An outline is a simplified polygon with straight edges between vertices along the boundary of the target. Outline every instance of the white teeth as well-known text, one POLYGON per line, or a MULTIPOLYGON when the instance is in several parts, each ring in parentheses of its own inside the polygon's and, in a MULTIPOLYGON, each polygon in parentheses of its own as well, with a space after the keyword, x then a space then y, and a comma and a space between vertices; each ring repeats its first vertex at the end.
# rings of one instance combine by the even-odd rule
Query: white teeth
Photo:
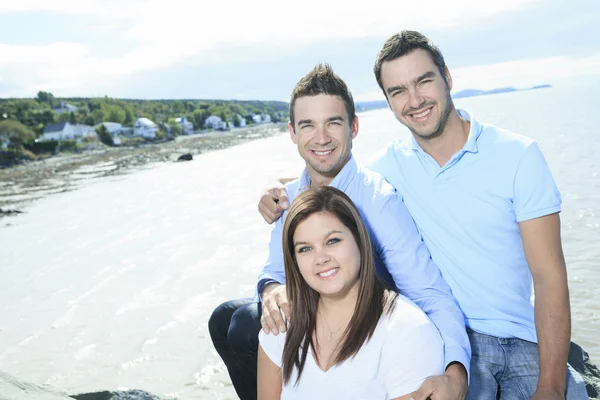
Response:
POLYGON ((334 268, 332 269, 322 273, 317 274, 322 277, 327 277, 333 275, 336 271, 337 273, 338 268, 334 268))
POLYGON ((419 114, 413 114, 413 117, 416 118, 421 118, 427 115, 431 112, 431 109, 429 109, 419 114))
POLYGON ((327 151, 314 151, 315 154, 319 156, 324 156, 329 154, 333 151, 331 150, 327 151))

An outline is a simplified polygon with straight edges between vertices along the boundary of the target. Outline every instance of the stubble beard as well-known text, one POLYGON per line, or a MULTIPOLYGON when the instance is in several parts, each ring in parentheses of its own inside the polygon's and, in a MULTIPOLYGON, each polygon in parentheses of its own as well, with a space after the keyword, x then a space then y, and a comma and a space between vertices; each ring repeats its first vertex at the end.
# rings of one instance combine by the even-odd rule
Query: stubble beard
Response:
POLYGON ((449 89, 448 89, 444 107, 442 113, 434 129, 430 132, 420 132, 411 126, 406 125, 410 131, 415 135, 424 140, 431 140, 441 136, 445 129, 450 115, 453 108, 453 104, 449 89))

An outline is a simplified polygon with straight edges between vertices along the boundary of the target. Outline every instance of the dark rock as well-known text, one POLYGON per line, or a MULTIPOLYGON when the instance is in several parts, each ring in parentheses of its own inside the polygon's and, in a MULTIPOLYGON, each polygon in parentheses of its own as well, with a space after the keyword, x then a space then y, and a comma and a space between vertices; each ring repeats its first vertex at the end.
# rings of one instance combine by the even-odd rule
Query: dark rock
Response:
POLYGON ((161 398, 147 392, 139 390, 131 390, 127 391, 110 392, 108 391, 81 394, 77 395, 71 395, 72 398, 78 400, 161 400, 161 398))
POLYGON ((588 395, 591 399, 598 399, 600 394, 600 369, 590 361, 588 353, 583 350, 580 346, 572 342, 571 341, 568 362, 582 377, 586 383, 586 387, 588 395))
POLYGON ((3 215, 10 215, 23 213, 22 211, 18 210, 4 210, 0 208, 0 216, 3 215))
POLYGON ((193 157, 191 153, 187 153, 182 155, 176 160, 179 161, 189 161, 193 159, 193 157))

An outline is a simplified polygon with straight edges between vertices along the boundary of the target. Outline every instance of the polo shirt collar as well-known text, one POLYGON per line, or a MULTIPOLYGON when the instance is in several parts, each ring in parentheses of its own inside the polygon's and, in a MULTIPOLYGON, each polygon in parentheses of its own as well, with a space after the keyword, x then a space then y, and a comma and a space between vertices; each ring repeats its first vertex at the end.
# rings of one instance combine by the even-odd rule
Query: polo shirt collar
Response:
MULTIPOLYGON (((463 147, 459 152, 460 153, 469 152, 474 153, 478 153, 478 146, 477 142, 480 135, 482 131, 482 127, 480 123, 466 110, 462 109, 456 109, 460 117, 470 122, 470 130, 468 138, 463 147)), ((423 150, 414 137, 414 136, 411 132, 410 138, 412 150, 422 152, 423 150)))

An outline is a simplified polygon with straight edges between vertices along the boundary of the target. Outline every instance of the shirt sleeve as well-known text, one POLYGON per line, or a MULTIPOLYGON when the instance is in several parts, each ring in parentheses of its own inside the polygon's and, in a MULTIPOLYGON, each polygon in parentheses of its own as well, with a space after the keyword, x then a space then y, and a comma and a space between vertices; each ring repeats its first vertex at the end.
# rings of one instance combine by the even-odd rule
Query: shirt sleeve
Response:
POLYGON ((259 287, 264 285, 264 281, 274 281, 285 285, 285 278, 284 259, 282 245, 282 238, 284 215, 275 222, 271 234, 269 246, 269 252, 266 264, 260 272, 258 276, 256 289, 255 290, 257 299, 260 299, 259 287))
POLYGON ((462 363, 469 377, 471 353, 470 343, 466 331, 464 316, 448 285, 443 278, 439 269, 432 259, 428 250, 406 206, 398 192, 386 197, 383 203, 379 204, 380 211, 365 214, 369 220, 370 230, 380 257, 390 273, 399 292, 412 301, 424 311, 439 331, 444 343, 445 367, 454 362, 462 363))
POLYGON ((561 211, 562 198, 543 155, 537 144, 534 141, 526 150, 523 157, 520 162, 515 176, 514 185, 514 206, 517 222, 520 222, 559 212, 561 211))
POLYGON ((282 362, 282 358, 285 341, 286 333, 281 333, 276 336, 272 334, 266 334, 263 329, 261 330, 258 337, 260 345, 265 353, 274 364, 281 368, 282 362))
MULTIPOLYGON (((440 375, 444 373, 443 352, 443 343, 435 326, 424 316, 420 310, 409 310, 405 317, 390 319, 387 334, 383 345, 381 363, 383 378, 389 398, 396 398, 410 393, 419 389, 425 379, 431 376, 440 375)), ((405 304, 399 299, 396 307, 407 308, 417 308, 412 305, 405 304)), ((405 313, 405 310, 395 310, 393 314, 405 313)))

